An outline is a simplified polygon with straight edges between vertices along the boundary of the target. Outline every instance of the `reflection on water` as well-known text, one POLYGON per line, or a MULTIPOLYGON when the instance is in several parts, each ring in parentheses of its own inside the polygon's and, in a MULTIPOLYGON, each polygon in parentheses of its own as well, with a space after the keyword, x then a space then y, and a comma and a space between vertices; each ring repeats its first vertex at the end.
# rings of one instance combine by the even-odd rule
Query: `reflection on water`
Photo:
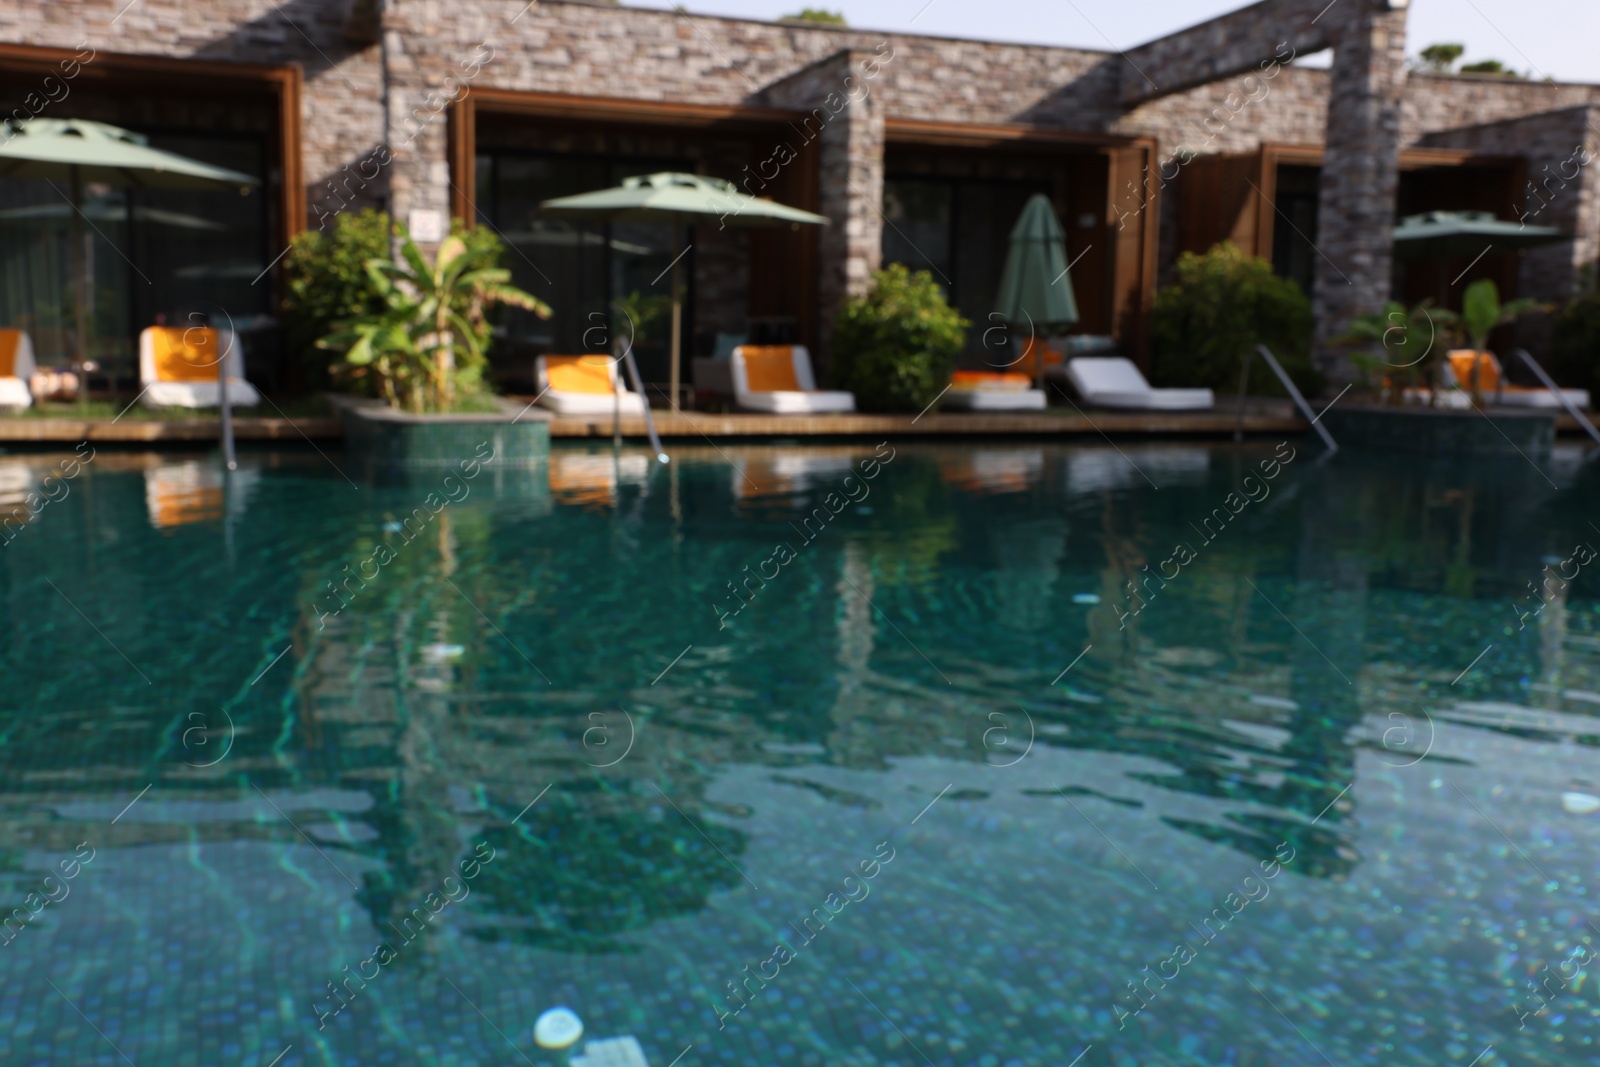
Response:
MULTIPOLYGON (((1276 445, 684 448, 669 471, 636 452, 558 448, 538 489, 482 479, 417 531, 402 526, 432 486, 352 487, 313 453, 249 453, 227 497, 216 458, 103 455, 3 550, 7 629, 0 899, 13 916, 1 939, 0 1056, 30 1063, 153 1062, 282 1062, 477 1063, 549 1060, 530 1037, 539 1011, 566 1003, 598 1038, 636 1035, 655 1067, 684 1063, 1071 1063, 1266 1063, 1467 1064, 1489 1044, 1509 1063, 1564 1064, 1585 1059, 1598 1030, 1591 983, 1527 987, 1596 934, 1586 902, 1596 883, 1600 654, 1590 570, 1582 570, 1521 625, 1512 603, 1591 530, 1595 469, 1565 462, 1557 491, 1518 466, 1422 467, 1299 451, 1271 486, 1204 540, 1193 528, 1241 487, 1276 445), (40 879, 84 841, 98 851, 61 900, 31 914, 40 879), (830 895, 882 841, 897 855, 851 908, 830 895), (719 622, 729 584, 760 570, 759 593, 719 622), (796 533, 832 493, 850 493, 819 533, 796 533), (1247 905, 1230 893, 1270 865, 1272 891, 1247 905), (1152 582, 1177 540, 1195 545, 1195 560, 1152 582), (394 961, 355 979, 344 968, 391 944, 394 961), (847 490, 844 479, 892 451, 875 476, 847 490), (762 571, 782 542, 793 558, 762 571)), ((0 492, 27 492, 60 457, 0 461, 0 492)))

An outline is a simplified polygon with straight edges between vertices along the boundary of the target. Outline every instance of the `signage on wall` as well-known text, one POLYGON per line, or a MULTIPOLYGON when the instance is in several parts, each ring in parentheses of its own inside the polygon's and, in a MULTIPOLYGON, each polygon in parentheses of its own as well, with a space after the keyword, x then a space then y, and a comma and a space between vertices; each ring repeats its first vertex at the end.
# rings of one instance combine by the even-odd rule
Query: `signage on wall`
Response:
POLYGON ((443 212, 432 209, 417 209, 410 211, 408 218, 408 227, 412 240, 423 243, 435 243, 443 240, 444 236, 443 212))

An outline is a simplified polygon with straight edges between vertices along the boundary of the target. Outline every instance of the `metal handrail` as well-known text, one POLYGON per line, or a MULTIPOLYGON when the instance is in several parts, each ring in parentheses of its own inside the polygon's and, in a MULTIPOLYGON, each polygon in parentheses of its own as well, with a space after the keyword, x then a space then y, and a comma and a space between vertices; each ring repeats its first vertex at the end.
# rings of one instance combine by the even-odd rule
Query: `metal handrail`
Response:
POLYGON ((1293 400, 1319 435, 1331 453, 1338 452, 1338 446, 1326 428, 1320 424, 1320 415, 1313 412, 1308 403, 1272 353, 1265 344, 1258 344, 1257 351, 1265 360, 1288 392, 1293 400))
POLYGON ((1580 410, 1569 399, 1526 349, 1518 348, 1515 352, 1533 371, 1542 383, 1575 419, 1594 441, 1600 444, 1600 432, 1580 410))

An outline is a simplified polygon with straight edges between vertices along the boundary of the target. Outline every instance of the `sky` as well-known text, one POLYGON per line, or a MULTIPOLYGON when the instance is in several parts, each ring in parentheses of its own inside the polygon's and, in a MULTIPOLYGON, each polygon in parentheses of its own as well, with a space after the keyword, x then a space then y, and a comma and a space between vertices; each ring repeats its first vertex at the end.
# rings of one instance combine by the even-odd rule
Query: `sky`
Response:
MULTIPOLYGON (((690 12, 772 20, 810 6, 842 11, 852 27, 972 38, 1105 49, 1125 49, 1245 5, 1245 0, 931 0, 730 0, 681 0, 690 12)), ((1431 43, 1463 43, 1467 50, 1463 62, 1497 58, 1517 71, 1561 81, 1600 82, 1600 3, 1595 0, 1411 0, 1407 49, 1414 54, 1431 43)), ((671 8, 680 0, 623 0, 631 6, 671 8)))

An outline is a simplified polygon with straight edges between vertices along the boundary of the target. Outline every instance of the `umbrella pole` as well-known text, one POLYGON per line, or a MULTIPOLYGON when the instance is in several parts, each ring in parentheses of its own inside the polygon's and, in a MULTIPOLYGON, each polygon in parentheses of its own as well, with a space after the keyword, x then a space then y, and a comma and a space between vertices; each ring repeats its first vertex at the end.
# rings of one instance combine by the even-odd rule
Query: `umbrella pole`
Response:
POLYGON ((71 203, 72 207, 70 237, 72 248, 71 260, 74 283, 75 342, 80 406, 86 406, 88 398, 87 373, 84 367, 88 360, 88 340, 87 331, 90 282, 87 276, 88 262, 84 241, 85 236, 82 224, 82 187, 80 167, 74 164, 70 169, 71 203))
MULTIPOLYGON (((219 339, 228 337, 229 350, 223 353, 219 361, 218 372, 221 441, 226 472, 233 472, 237 466, 236 461, 232 420, 227 388, 230 357, 233 345, 237 343, 237 335, 231 332, 224 334, 220 330, 215 333, 219 339)), ((228 481, 226 473, 224 481, 228 481)))
POLYGON ((674 223, 674 257, 671 282, 672 300, 670 354, 670 403, 673 410, 678 410, 680 381, 682 305, 680 263, 683 254, 682 245, 682 229, 674 223))

